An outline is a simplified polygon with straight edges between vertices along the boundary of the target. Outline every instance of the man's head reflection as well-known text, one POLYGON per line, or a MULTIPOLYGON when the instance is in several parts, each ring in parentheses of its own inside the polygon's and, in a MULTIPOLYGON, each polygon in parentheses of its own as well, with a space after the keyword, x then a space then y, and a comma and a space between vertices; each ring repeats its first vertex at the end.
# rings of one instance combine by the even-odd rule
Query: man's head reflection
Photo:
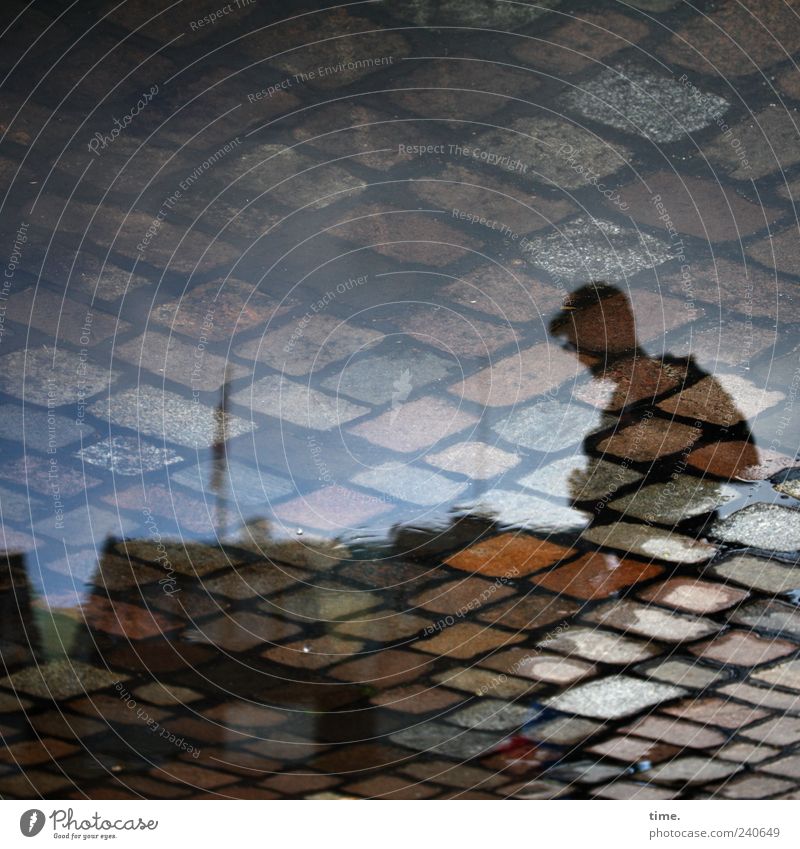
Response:
POLYGON ((603 282, 592 282, 581 287, 566 298, 562 311, 551 320, 550 331, 554 337, 562 339, 566 347, 574 351, 581 361, 592 367, 601 361, 598 355, 615 354, 636 350, 638 346, 633 312, 628 297, 616 287, 603 282))

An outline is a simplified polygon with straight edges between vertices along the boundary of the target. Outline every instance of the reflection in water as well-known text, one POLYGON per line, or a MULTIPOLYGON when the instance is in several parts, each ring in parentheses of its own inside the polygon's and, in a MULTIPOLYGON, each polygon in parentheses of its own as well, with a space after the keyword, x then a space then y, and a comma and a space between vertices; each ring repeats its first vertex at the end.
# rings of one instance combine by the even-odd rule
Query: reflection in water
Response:
MULTIPOLYGON (((708 8, 702 21, 736 30, 694 50, 698 12, 685 3, 643 14, 635 3, 555 4, 393 2, 275 17, 275 4, 243 4, 210 27, 192 25, 212 10, 181 4, 153 16, 148 3, 121 4, 87 30, 82 10, 41 3, 17 17, 3 39, 2 220, 11 235, 0 288, 0 660, 0 795, 12 797, 579 797, 776 796, 797 789, 800 500, 796 399, 798 384, 794 121, 747 79, 735 99, 717 67, 738 81, 743 62, 725 51, 750 40, 756 17, 708 8), (156 82, 159 90, 136 115, 130 109, 156 82), (119 115, 131 115, 122 132, 108 135, 119 115)), ((774 45, 778 12, 755 57, 788 101, 797 93, 790 59, 774 45)))
POLYGON ((710 433, 714 444, 722 440, 736 443, 738 451, 733 472, 758 465, 759 459, 746 418, 720 382, 699 368, 693 357, 676 358, 669 355, 656 359, 648 355, 637 339, 634 315, 627 297, 619 289, 604 283, 591 283, 570 294, 562 312, 551 320, 550 331, 590 369, 593 383, 581 396, 603 410, 605 423, 615 423, 612 435, 584 440, 584 452, 589 461, 588 466, 569 475, 571 497, 577 502, 587 501, 585 493, 610 452, 616 463, 613 485, 595 508, 604 506, 612 496, 624 513, 649 522, 670 523, 670 503, 678 501, 680 512, 673 522, 704 512, 735 497, 734 488, 692 473, 687 457, 702 444, 704 428, 710 433), (617 500, 621 490, 635 483, 626 476, 633 466, 645 475, 635 481, 636 489, 623 501, 617 500), (664 481, 655 498, 646 486, 664 481), (648 502, 644 513, 638 504, 648 502))
MULTIPOLYGON (((714 548, 696 558, 689 536, 707 529, 717 506, 742 495, 732 484, 707 480, 686 459, 701 445, 720 438, 740 443, 742 467, 759 462, 746 424, 733 399, 689 358, 650 358, 638 344, 633 313, 623 292, 606 284, 589 284, 572 293, 549 327, 591 373, 578 391, 583 402, 599 409, 599 421, 582 440, 582 449, 527 477, 545 512, 529 518, 544 536, 499 532, 515 525, 513 508, 491 519, 468 510, 445 526, 399 527, 374 551, 310 533, 288 539, 263 517, 233 529, 225 508, 235 487, 221 429, 212 447, 209 485, 202 495, 226 541, 196 543, 163 537, 152 514, 147 539, 108 540, 79 605, 55 606, 32 589, 22 554, 8 558, 2 589, 3 691, 25 707, 10 719, 3 792, 61 794, 76 786, 96 799, 133 793, 152 797, 212 793, 233 797, 309 796, 333 788, 413 795, 433 787, 525 782, 526 795, 582 794, 596 779, 680 784, 684 758, 698 756, 697 735, 722 745, 733 727, 718 696, 704 696, 696 681, 730 682, 727 667, 713 664, 726 657, 722 623, 707 616, 747 597, 747 591, 700 581, 678 564, 708 560, 714 548), (659 553, 675 570, 668 581, 647 546, 677 524, 680 543, 659 553), (627 529, 605 541, 622 554, 592 550, 584 541, 601 528, 627 529), (559 512, 580 511, 589 522, 558 524, 559 512), (647 717, 657 703, 667 704, 666 713, 647 717), (604 695, 590 688, 606 680, 604 695)), ((755 683, 736 691, 730 710, 746 724, 759 720, 753 735, 781 720, 785 700, 755 683)), ((716 761, 717 780, 737 773, 736 758, 716 761)), ((772 617, 793 616, 791 606, 775 601, 769 608, 772 617)), ((220 429, 228 411, 224 390, 216 412, 220 429)), ((763 649, 778 659, 787 653, 774 639, 763 649)))

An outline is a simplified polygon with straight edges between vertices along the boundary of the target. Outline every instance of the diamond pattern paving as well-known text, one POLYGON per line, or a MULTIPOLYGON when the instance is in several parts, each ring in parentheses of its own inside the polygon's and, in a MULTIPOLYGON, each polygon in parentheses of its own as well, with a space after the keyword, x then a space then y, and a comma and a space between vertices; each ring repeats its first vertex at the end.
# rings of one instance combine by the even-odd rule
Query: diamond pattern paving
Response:
POLYGON ((634 799, 799 798, 800 778, 798 367, 800 253, 793 202, 799 194, 797 28, 793 3, 683 4, 670 0, 523 3, 410 0, 304 12, 275 23, 260 4, 179 4, 155 18, 144 0, 132 0, 97 20, 87 47, 81 22, 47 2, 26 10, 13 0, 14 33, 3 56, 25 66, 2 83, 5 252, 0 287, 0 656, 0 796, 15 799, 634 799), (121 133, 102 109, 86 114, 113 90, 121 133))

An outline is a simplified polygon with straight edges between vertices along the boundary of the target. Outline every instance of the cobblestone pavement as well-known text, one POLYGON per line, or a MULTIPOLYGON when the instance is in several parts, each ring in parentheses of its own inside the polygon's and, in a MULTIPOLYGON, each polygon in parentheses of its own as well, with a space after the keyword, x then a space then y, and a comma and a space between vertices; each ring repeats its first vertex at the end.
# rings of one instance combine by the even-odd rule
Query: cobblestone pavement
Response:
POLYGON ((264 2, 79 2, 66 9, 48 1, 5 12, 0 84, 3 263, 0 297, 0 504, 5 557, 0 576, 0 795, 9 798, 797 798, 800 790, 800 507, 797 193, 800 189, 800 27, 795 0, 680 4, 671 0, 538 3, 387 1, 326 10, 264 2))

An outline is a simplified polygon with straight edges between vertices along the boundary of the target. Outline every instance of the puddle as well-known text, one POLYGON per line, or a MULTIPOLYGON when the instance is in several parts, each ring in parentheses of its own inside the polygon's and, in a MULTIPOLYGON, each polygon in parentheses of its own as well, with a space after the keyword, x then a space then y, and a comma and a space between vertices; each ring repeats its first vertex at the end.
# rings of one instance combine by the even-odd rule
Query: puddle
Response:
MULTIPOLYGON (((568 3, 496 9, 492 27, 484 4, 407 2, 301 15, 268 28, 269 12, 251 3, 199 34, 185 10, 150 21, 128 42, 119 37, 143 23, 140 6, 122 8, 58 59, 84 26, 70 11, 38 45, 49 13, 23 14, 15 25, 31 52, 6 54, 2 167, 6 248, 0 295, 0 502, 2 521, 0 728, 0 793, 9 798, 44 797, 750 798, 796 794, 800 706, 798 379, 796 247, 796 74, 774 45, 752 48, 777 92, 730 60, 736 43, 713 39, 694 57, 672 33, 694 32, 696 12, 667 2, 574 12, 568 3), (704 51, 730 69, 730 79, 696 65, 704 51)), ((732 32, 753 25, 720 10, 732 32)))

